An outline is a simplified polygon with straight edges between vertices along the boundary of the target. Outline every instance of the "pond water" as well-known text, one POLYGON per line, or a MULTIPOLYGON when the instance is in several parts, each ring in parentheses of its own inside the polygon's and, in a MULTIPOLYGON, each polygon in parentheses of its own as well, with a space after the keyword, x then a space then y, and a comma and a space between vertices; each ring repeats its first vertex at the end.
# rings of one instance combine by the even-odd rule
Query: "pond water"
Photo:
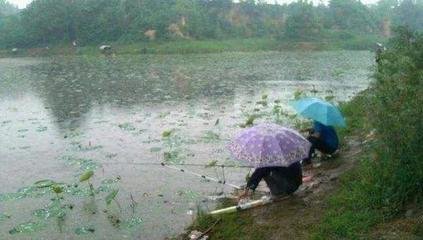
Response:
POLYGON ((210 164, 215 161, 219 164, 234 165, 226 148, 227 141, 237 132, 250 116, 256 116, 255 122, 271 121, 290 126, 296 126, 302 120, 294 115, 287 102, 300 94, 321 96, 335 102, 347 100, 368 86, 373 59, 373 53, 362 51, 292 52, 227 53, 213 54, 98 57, 73 57, 0 59, 0 239, 66 239, 102 239, 164 239, 181 232, 191 221, 198 206, 203 209, 212 208, 214 204, 210 197, 231 192, 231 187, 203 180, 199 177, 161 166, 162 162, 239 185, 243 185, 248 169, 193 166, 210 164), (34 186, 35 182, 47 179, 58 182, 63 192, 57 195, 48 187, 34 186), (90 180, 94 190, 94 198, 87 182, 79 183, 79 176, 88 170, 94 170, 94 175, 90 180), (106 204, 107 196, 115 190, 119 190, 114 201, 106 204))

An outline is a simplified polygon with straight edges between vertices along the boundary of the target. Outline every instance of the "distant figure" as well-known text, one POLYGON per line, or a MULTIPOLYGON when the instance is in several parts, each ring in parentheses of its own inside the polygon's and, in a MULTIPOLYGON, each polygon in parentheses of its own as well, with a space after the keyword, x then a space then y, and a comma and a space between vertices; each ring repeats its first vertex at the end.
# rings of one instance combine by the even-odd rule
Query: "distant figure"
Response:
POLYGON ((107 55, 112 53, 112 49, 111 45, 103 45, 98 48, 100 49, 102 53, 107 55))
POLYGON ((313 128, 309 129, 309 135, 307 138, 312 145, 310 149, 309 154, 307 158, 303 160, 303 164, 306 165, 311 164, 311 159, 316 149, 325 154, 333 154, 338 150, 339 146, 339 140, 337 134, 333 126, 327 126, 317 121, 313 121, 313 128))
POLYGON ((75 39, 72 43, 73 48, 74 47, 77 47, 77 41, 75 39))
POLYGON ((147 30, 145 33, 144 31, 144 36, 146 36, 150 41, 154 41, 156 38, 157 31, 153 29, 151 29, 147 30))
POLYGON ((376 55, 375 59, 377 63, 381 60, 381 55, 385 50, 386 52, 386 47, 382 46, 384 45, 380 43, 376 43, 377 46, 376 51, 376 55))
POLYGON ((249 180, 247 184, 245 192, 239 197, 241 198, 246 197, 252 193, 257 187, 260 181, 264 179, 273 197, 281 197, 289 195, 295 192, 299 187, 302 183, 302 169, 300 161, 292 164, 288 167, 269 167, 257 168, 252 175, 249 180))

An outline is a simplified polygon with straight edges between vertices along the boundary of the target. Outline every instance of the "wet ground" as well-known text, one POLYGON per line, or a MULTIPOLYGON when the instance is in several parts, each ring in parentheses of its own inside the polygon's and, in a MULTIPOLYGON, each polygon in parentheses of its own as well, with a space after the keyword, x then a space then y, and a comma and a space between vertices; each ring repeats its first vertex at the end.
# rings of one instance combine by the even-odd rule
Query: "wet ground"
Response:
POLYGON ((373 57, 369 52, 333 51, 328 52, 280 52, 179 55, 104 57, 69 57, 38 59, 0 59, 0 205, 0 239, 57 239, 65 237, 69 239, 161 239, 177 234, 190 222, 197 207, 210 208, 215 204, 207 197, 231 192, 231 188, 203 180, 197 177, 161 166, 162 162, 207 175, 241 186, 248 170, 244 168, 227 168, 223 171, 218 167, 186 166, 190 164, 206 165, 212 163, 233 165, 225 146, 230 137, 253 115, 257 122, 270 121, 294 127, 301 121, 293 113, 287 102, 302 94, 322 96, 333 102, 347 100, 368 86, 373 57), (63 192, 56 195, 50 187, 42 188, 32 185, 42 179, 50 179, 60 183, 63 192), (94 191, 94 198, 87 183, 79 183, 79 176, 88 170, 96 172, 91 180, 94 191), (107 205, 107 197, 114 190, 119 190, 114 201, 107 205))

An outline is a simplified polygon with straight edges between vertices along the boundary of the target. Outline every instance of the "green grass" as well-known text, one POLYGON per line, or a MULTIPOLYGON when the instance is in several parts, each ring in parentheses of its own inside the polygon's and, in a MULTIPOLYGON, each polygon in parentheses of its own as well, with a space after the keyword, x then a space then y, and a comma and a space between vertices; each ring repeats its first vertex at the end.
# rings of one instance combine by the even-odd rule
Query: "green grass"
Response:
MULTIPOLYGON (((200 212, 197 216, 195 221, 188 230, 189 233, 192 230, 196 230, 204 232, 209 228, 215 223, 218 222, 213 228, 211 232, 212 239, 216 240, 223 240, 227 239, 236 240, 258 240, 267 239, 268 233, 271 232, 271 227, 258 226, 254 224, 254 217, 248 212, 226 214, 214 217, 200 212)), ((231 206, 236 204, 230 201, 227 201, 220 204, 218 208, 222 208, 231 206)), ((178 237, 181 239, 187 239, 186 235, 178 237)))
MULTIPOLYGON (((234 52, 278 51, 287 50, 332 50, 347 49, 354 50, 373 49, 377 37, 373 36, 359 36, 351 35, 352 37, 345 39, 335 34, 328 34, 327 37, 317 41, 309 42, 286 40, 280 40, 269 37, 264 38, 228 39, 219 40, 215 39, 207 40, 181 40, 165 41, 143 42, 127 43, 129 42, 118 42, 110 43, 113 48, 113 53, 118 54, 132 54, 136 55, 149 54, 182 54, 205 53, 234 52)), ((74 48, 68 43, 63 43, 52 46, 48 49, 42 48, 19 49, 19 53, 12 53, 10 49, 0 49, 0 57, 21 56, 39 56, 62 55, 101 55, 99 49, 99 45, 92 45, 74 48)))
POLYGON ((372 96, 369 90, 365 90, 357 95, 353 100, 349 102, 345 102, 340 104, 340 108, 346 119, 346 128, 336 128, 340 139, 344 139, 347 136, 351 135, 364 134, 368 133, 371 129, 370 122, 369 124, 368 117, 369 111, 367 108, 372 96))

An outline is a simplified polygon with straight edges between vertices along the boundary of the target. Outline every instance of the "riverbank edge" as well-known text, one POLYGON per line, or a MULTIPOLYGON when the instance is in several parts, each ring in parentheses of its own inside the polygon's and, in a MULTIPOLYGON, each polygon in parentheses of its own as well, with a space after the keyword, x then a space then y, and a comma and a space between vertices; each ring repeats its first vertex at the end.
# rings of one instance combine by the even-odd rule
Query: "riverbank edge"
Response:
MULTIPOLYGON (((371 95, 371 89, 367 89, 360 93, 350 101, 342 103, 340 107, 346 118, 348 127, 343 129, 338 129, 340 139, 343 139, 343 148, 347 147, 345 141, 349 138, 356 138, 364 143, 358 146, 358 154, 353 162, 353 167, 342 174, 340 178, 333 182, 333 189, 329 194, 318 197, 320 202, 319 209, 311 210, 316 212, 310 215, 321 216, 312 226, 302 223, 293 222, 292 225, 298 225, 297 231, 304 233, 302 237, 307 236, 306 239, 335 239, 340 236, 335 237, 329 233, 325 232, 325 228, 331 228, 334 232, 338 226, 336 221, 330 221, 331 212, 338 211, 343 209, 342 205, 337 205, 330 202, 335 198, 344 197, 345 192, 341 192, 342 182, 351 180, 352 175, 359 169, 361 160, 369 157, 372 153, 372 144, 367 144, 375 140, 368 119, 369 112, 367 110, 366 106, 371 95)), ((187 228, 185 232, 172 239, 176 240, 189 239, 188 235, 193 230, 204 231, 208 231, 209 239, 243 239, 247 240, 272 239, 273 235, 278 229, 273 225, 268 227, 264 227, 255 223, 253 210, 247 212, 228 214, 217 217, 213 217, 203 213, 199 213, 193 223, 187 228), (214 234, 219 235, 214 238, 214 234), (213 226, 212 230, 209 226, 213 226)), ((411 206, 409 211, 414 213, 414 217, 399 216, 386 221, 376 216, 361 221, 346 220, 352 222, 350 231, 354 231, 354 236, 360 236, 366 238, 368 236, 373 239, 385 235, 388 229, 395 234, 395 230, 400 229, 403 239, 414 239, 413 237, 423 232, 423 220, 422 209, 415 206, 411 206)), ((278 212, 270 212, 270 216, 266 216, 267 218, 276 219, 287 216, 279 216, 278 212)), ((234 205, 233 201, 219 203, 218 208, 234 205)), ((346 159, 342 159, 342 148, 341 151, 341 156, 337 164, 346 164, 346 159)), ((345 239, 351 239, 347 235, 345 239)), ((282 232, 278 235, 284 235, 282 232)), ((288 226, 280 226, 287 228, 288 226)))
MULTIPOLYGON (((232 233, 236 233, 236 239, 249 239, 253 240, 266 239, 270 239, 271 237, 268 232, 274 231, 274 229, 267 229, 260 226, 259 227, 254 223, 253 214, 246 210, 245 212, 222 215, 218 217, 213 217, 203 213, 199 213, 193 223, 189 226, 185 232, 172 239, 175 240, 180 240, 189 239, 189 233, 194 230, 203 231, 207 230, 210 226, 214 225, 213 229, 209 235, 210 239, 234 239, 232 233), (220 237, 214 238, 213 236, 213 232, 219 232, 220 237), (213 224, 218 221, 216 225, 213 224), (230 233, 227 236, 226 233, 230 233)), ((342 129, 338 129, 339 136, 343 141, 346 137, 357 136, 363 136, 366 132, 365 127, 366 121, 364 121, 365 116, 363 110, 357 108, 357 104, 361 99, 363 95, 368 94, 369 90, 365 90, 348 102, 341 103, 341 108, 347 120, 347 128, 342 129)), ((233 201, 220 202, 217 208, 222 208, 234 205, 233 201)), ((312 236, 316 231, 316 229, 305 228, 301 231, 306 231, 308 236, 312 236)), ((270 216, 270 218, 279 218, 278 213, 270 213, 275 216, 270 216)), ((327 202, 329 197, 325 197, 322 202, 327 202)), ((345 146, 345 141, 341 144, 345 146)), ((316 223, 317 226, 320 223, 316 223)))
MULTIPOLYGON (((329 40, 308 42, 304 41, 280 40, 273 38, 257 38, 237 39, 215 40, 184 40, 128 43, 110 43, 112 49, 106 54, 126 55, 171 54, 199 54, 229 52, 242 52, 275 51, 300 50, 306 51, 321 50, 370 50, 374 48, 376 41, 384 41, 374 35, 370 37, 360 37, 345 39, 333 39, 329 40)), ((62 45, 50 46, 39 48, 15 49, 15 52, 10 49, 0 49, 0 58, 11 57, 41 57, 61 55, 77 55, 100 56, 104 54, 98 47, 103 44, 89 46, 75 47, 68 44, 60 44, 62 45)))

